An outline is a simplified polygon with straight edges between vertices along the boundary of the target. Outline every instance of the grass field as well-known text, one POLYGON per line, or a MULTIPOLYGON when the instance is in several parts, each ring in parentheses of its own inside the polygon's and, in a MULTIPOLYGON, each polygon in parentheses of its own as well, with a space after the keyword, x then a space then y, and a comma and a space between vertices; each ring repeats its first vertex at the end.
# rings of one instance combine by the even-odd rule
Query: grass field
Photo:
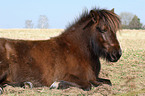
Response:
MULTIPOLYGON (((112 81, 113 85, 111 87, 107 85, 105 85, 94 88, 93 87, 91 91, 84 91, 80 89, 76 88, 71 88, 64 90, 58 90, 54 89, 50 91, 48 87, 38 88, 28 89, 18 88, 20 87, 14 88, 8 85, 4 90, 4 96, 16 96, 20 95, 25 96, 89 96, 109 96, 107 95, 113 96, 111 95, 120 96, 145 96, 145 30, 122 30, 117 33, 123 52, 123 54, 121 58, 118 62, 114 63, 104 62, 106 61, 101 60, 102 66, 100 77, 107 78, 108 78, 112 81)), ((64 29, 50 29, 46 30, 32 29, 14 29, 8 30, 0 29, 0 37, 3 37, 17 39, 22 39, 37 40, 48 39, 55 36, 59 35, 63 30, 64 29)))

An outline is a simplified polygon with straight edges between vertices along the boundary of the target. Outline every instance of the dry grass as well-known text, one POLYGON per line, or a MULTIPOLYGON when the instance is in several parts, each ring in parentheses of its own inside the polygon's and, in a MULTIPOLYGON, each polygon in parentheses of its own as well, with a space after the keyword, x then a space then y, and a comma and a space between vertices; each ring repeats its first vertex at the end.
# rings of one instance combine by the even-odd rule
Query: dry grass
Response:
POLYGON ((39 40, 50 39, 48 38, 53 37, 58 35, 65 29, 10 29, 12 30, 6 29, 0 29, 0 37, 3 37, 15 39, 19 39, 34 40, 39 40))
MULTIPOLYGON (((118 38, 122 47, 123 51, 123 54, 120 60, 116 63, 111 63, 101 60, 102 64, 102 68, 101 72, 100 77, 108 78, 112 80, 113 86, 111 87, 107 85, 100 86, 95 88, 92 88, 92 90, 87 92, 77 88, 71 88, 64 90, 58 90, 54 89, 50 91, 48 87, 38 88, 28 89, 18 88, 14 88, 10 86, 9 86, 4 89, 5 91, 3 95, 12 96, 22 95, 29 96, 67 96, 87 96, 85 95, 94 96, 106 96, 110 95, 125 96, 145 96, 145 30, 123 30, 119 32, 118 33, 118 38)), ((36 40, 49 39, 49 37, 52 37, 60 34, 63 30, 55 29, 42 30, 36 29, 20 29, 22 30, 17 29, 9 30, 5 30, 1 29, 0 32, 0 37, 4 37, 16 39, 27 39, 36 40)))

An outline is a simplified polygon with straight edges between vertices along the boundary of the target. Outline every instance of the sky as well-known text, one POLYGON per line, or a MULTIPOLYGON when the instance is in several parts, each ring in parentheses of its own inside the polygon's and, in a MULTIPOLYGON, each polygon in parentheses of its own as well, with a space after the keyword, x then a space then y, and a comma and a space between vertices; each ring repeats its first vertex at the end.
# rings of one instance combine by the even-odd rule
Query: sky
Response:
POLYGON ((50 30, 51 29, 65 29, 67 25, 75 20, 75 18, 79 17, 79 16, 85 8, 86 9, 90 10, 95 7, 98 8, 105 8, 109 10, 110 10, 113 8, 115 8, 115 13, 119 15, 122 12, 129 12, 138 16, 143 24, 145 25, 145 0, 0 0, 0 29, 22 28, 25 28, 25 21, 28 20, 32 20, 33 24, 34 24, 34 28, 36 28, 38 24, 38 20, 40 15, 44 15, 47 16, 50 30))

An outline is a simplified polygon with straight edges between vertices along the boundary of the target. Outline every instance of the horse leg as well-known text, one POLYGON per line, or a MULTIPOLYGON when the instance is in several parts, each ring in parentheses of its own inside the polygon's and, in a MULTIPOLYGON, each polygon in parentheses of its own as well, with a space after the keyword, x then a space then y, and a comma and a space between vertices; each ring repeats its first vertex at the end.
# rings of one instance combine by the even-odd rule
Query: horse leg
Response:
POLYGON ((28 88, 33 88, 33 86, 31 82, 25 82, 23 83, 12 83, 6 84, 6 83, 2 85, 0 85, 0 95, 4 93, 3 92, 4 90, 2 89, 8 85, 15 87, 22 87, 26 88, 30 87, 28 88))
POLYGON ((112 86, 112 84, 110 80, 109 79, 97 78, 98 83, 99 82, 102 82, 103 84, 107 84, 111 86, 112 86))
POLYGON ((108 79, 97 78, 97 80, 95 81, 90 81, 91 84, 96 87, 102 85, 103 84, 107 84, 111 86, 112 86, 112 84, 110 80, 108 79))
POLYGON ((62 81, 58 81, 60 82, 54 82, 50 87, 50 89, 55 89, 53 88, 62 89, 66 89, 70 87, 77 87, 83 89, 84 91, 88 91, 91 90, 91 85, 88 81, 88 83, 86 82, 79 82, 73 83, 75 82, 62 81), (84 83, 84 85, 82 84, 84 83), (78 83, 78 84, 77 85, 77 83, 78 83))
POLYGON ((86 91, 92 90, 91 89, 91 83, 86 80, 83 80, 83 81, 78 78, 79 77, 72 75, 68 75, 70 76, 65 77, 65 79, 61 81, 57 82, 54 82, 50 87, 50 89, 56 88, 59 89, 66 89, 70 87, 77 87, 82 89, 86 91))
POLYGON ((30 82, 24 82, 24 87, 25 89, 29 88, 32 89, 33 88, 33 84, 30 82))
POLYGON ((99 58, 95 58, 97 59, 93 59, 95 60, 93 64, 92 62, 93 65, 91 65, 96 67, 92 67, 96 76, 96 81, 94 81, 94 85, 97 86, 104 84, 108 84, 108 85, 112 86, 112 84, 110 80, 108 79, 103 79, 98 77, 101 69, 101 66, 99 58), (96 63, 97 61, 97 65, 96 63))
POLYGON ((55 89, 53 88, 62 89, 66 89, 70 87, 79 87, 80 89, 80 86, 74 83, 66 81, 60 81, 56 82, 56 80, 50 87, 50 89, 55 89))
POLYGON ((8 85, 13 87, 17 87, 30 88, 32 89, 33 88, 33 84, 30 82, 22 82, 18 83, 16 82, 13 82, 9 83, 5 83, 1 86, 4 87, 6 87, 8 85))
POLYGON ((13 83, 7 84, 14 87, 20 87, 27 88, 31 88, 32 89, 33 88, 33 84, 30 82, 23 82, 19 83, 13 83))

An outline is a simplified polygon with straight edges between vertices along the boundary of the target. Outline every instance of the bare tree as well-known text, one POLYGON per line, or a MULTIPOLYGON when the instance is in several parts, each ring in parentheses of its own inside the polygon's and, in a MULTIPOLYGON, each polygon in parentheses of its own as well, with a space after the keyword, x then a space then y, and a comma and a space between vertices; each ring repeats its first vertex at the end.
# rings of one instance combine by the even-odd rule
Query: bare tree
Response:
POLYGON ((25 28, 31 28, 29 29, 33 28, 34 23, 33 25, 32 20, 26 20, 25 23, 25 28))
POLYGON ((141 23, 139 18, 135 15, 134 16, 132 20, 129 24, 129 28, 132 29, 141 29, 142 27, 142 23, 141 23))
POLYGON ((47 29, 48 27, 48 20, 47 16, 43 15, 40 15, 39 17, 38 24, 38 28, 43 29, 47 29))
POLYGON ((126 12, 121 12, 123 13, 119 13, 121 14, 119 15, 121 19, 123 29, 124 28, 128 28, 128 26, 134 16, 132 13, 126 12))

